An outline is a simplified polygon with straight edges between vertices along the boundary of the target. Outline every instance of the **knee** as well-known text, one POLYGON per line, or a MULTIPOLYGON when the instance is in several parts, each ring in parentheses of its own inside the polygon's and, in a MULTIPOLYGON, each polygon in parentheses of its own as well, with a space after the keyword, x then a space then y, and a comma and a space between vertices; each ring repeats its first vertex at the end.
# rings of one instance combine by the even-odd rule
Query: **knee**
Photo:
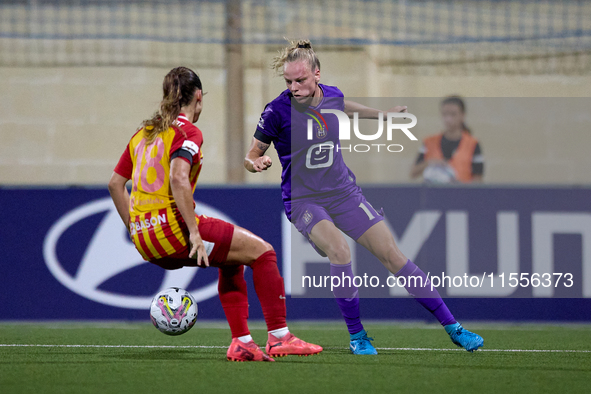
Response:
POLYGON ((253 248, 252 253, 250 256, 248 263, 245 265, 251 265, 257 260, 264 254, 271 251, 275 251, 274 250, 273 246, 269 243, 262 239, 259 239, 259 243, 258 241, 257 244, 256 248, 253 248))
POLYGON ((330 245, 325 252, 332 263, 337 264, 347 264, 351 261, 351 257, 349 248, 347 243, 344 241, 334 245, 330 245))
POLYGON ((274 251, 274 250, 273 246, 269 243, 263 240, 262 239, 262 244, 261 249, 264 251, 261 253, 265 253, 270 251, 274 251))
POLYGON ((393 273, 397 272, 407 263, 407 259, 404 255, 396 246, 392 246, 387 248, 382 254, 379 258, 383 265, 387 268, 393 273))

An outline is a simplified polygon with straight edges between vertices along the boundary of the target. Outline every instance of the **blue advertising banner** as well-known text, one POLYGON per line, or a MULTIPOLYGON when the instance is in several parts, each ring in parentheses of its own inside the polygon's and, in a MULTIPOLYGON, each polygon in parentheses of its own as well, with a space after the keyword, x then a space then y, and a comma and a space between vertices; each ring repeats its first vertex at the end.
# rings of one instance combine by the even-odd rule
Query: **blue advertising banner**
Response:
MULTIPOLYGON (((377 210, 384 209, 386 223, 390 228, 401 251, 427 273, 431 283, 443 297, 563 298, 591 298, 591 190, 558 188, 550 189, 486 188, 398 187, 392 188, 364 187, 364 193, 368 200, 377 210)), ((308 243, 299 234, 292 239, 291 268, 291 295, 305 297, 332 297, 329 281, 321 283, 328 273, 322 263, 328 262, 304 246, 308 243)), ((349 244, 353 257, 353 270, 361 297, 374 298, 408 295, 400 281, 396 282, 368 251, 351 240, 349 244)))
MULTIPOLYGON (((479 287, 476 293, 467 293, 461 287, 441 290, 449 306, 459 319, 502 320, 552 320, 591 321, 591 190, 568 188, 474 188, 405 186, 401 187, 363 187, 366 197, 376 208, 383 207, 388 221, 403 252, 426 271, 479 274, 485 271, 497 275, 502 272, 531 273, 544 269, 572 273, 572 287, 479 287)), ((71 188, 56 189, 0 188, 0 202, 3 208, 0 230, 0 275, 2 286, 1 320, 79 319, 148 320, 150 299, 161 287, 184 286, 199 302, 201 319, 224 319, 223 311, 217 297, 217 270, 190 268, 168 272, 143 261, 131 243, 105 189, 71 188)), ((276 249, 288 292, 288 319, 339 319, 340 315, 333 299, 313 297, 313 289, 294 288, 297 275, 328 275, 328 268, 305 242, 295 243, 289 235, 291 225, 285 220, 279 188, 199 188, 195 195, 198 213, 221 218, 246 228, 270 242, 276 249)), ((430 315, 411 299, 397 297, 396 289, 381 288, 366 296, 377 297, 361 301, 363 317, 367 319, 415 319, 432 321, 430 315)), ((384 277, 386 271, 377 260, 361 247, 355 247, 353 254, 359 270, 384 277)), ((262 319, 262 313, 247 270, 252 319, 262 319)))

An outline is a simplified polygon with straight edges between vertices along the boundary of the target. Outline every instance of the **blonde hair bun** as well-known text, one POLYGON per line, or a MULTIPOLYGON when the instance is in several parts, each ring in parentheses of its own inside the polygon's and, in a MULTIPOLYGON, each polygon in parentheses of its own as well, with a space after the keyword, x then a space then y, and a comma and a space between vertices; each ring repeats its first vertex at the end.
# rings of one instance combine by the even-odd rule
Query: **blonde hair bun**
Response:
POLYGON ((271 65, 271 69, 275 71, 279 75, 283 75, 283 68, 286 63, 298 61, 304 61, 308 63, 312 71, 320 70, 320 62, 314 50, 310 41, 306 39, 294 40, 285 39, 289 42, 289 45, 281 50, 278 55, 274 58, 271 65))

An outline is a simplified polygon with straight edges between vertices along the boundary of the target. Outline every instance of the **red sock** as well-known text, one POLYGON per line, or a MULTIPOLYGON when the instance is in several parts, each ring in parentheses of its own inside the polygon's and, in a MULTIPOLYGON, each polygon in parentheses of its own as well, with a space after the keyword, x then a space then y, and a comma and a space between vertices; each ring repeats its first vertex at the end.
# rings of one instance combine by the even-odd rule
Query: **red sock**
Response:
POLYGON ((219 297, 231 330, 232 338, 236 338, 250 334, 247 323, 248 315, 248 305, 247 286, 244 277, 244 266, 227 266, 219 269, 219 278, 218 287, 219 297))
POLYGON ((253 273, 253 279, 255 290, 261 304, 268 330, 269 331, 286 327, 286 312, 284 282, 280 274, 277 264, 277 258, 274 250, 263 253, 251 266, 253 273))

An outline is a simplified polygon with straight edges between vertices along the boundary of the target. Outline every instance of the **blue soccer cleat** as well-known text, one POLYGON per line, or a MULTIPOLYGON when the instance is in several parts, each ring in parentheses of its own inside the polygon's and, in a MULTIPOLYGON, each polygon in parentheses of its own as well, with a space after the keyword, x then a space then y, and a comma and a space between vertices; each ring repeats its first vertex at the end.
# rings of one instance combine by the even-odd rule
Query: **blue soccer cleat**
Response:
POLYGON ((479 347, 483 347, 483 338, 479 335, 471 332, 463 328, 459 323, 443 326, 454 344, 465 349, 470 352, 477 351, 479 347))
POLYGON ((377 355, 378 353, 374 346, 372 345, 370 341, 373 341, 373 338, 367 336, 367 331, 363 330, 355 334, 350 334, 350 338, 351 340, 350 345, 350 349, 353 354, 360 355, 377 355))

